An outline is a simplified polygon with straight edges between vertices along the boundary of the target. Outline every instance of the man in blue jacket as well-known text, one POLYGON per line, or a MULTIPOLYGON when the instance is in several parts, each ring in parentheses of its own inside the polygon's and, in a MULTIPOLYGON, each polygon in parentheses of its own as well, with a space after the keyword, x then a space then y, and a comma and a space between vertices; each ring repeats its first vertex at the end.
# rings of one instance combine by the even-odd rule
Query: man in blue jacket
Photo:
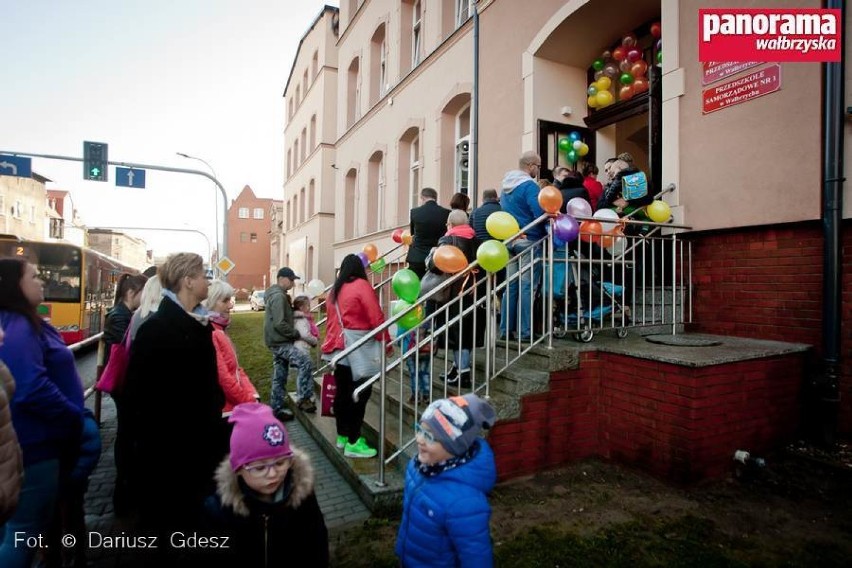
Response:
MULTIPOLYGON (((507 266, 506 278, 509 283, 508 293, 503 296, 501 311, 501 335, 509 339, 512 333, 517 333, 520 341, 528 341, 531 336, 531 319, 533 295, 541 276, 540 250, 537 246, 525 254, 535 243, 546 236, 546 224, 541 223, 528 229, 523 237, 512 242, 509 248, 514 257, 507 266), (514 276, 523 269, 520 279, 514 276), (529 270, 529 263, 533 263, 533 269, 529 270)), ((501 205, 503 210, 511 214, 522 228, 545 213, 538 201, 539 187, 536 181, 541 167, 541 158, 536 152, 528 151, 523 154, 519 161, 519 169, 507 172, 502 183, 501 205)))

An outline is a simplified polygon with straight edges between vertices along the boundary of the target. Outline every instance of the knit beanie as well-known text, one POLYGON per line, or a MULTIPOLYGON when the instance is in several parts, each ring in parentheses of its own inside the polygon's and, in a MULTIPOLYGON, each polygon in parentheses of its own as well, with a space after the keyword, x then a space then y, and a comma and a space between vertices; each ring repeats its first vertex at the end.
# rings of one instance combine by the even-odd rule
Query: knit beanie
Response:
POLYGON ((288 434, 283 424, 275 417, 271 408, 263 403, 252 402, 236 405, 229 419, 230 423, 234 424, 230 440, 230 463, 234 473, 248 463, 260 460, 285 457, 289 457, 293 455, 289 442, 288 434))
POLYGON ((427 424, 435 439, 450 453, 457 456, 463 455, 470 447, 484 428, 488 429, 493 426, 496 420, 496 413, 489 403, 474 394, 469 394, 462 396, 436 400, 427 407, 421 418, 421 423, 427 424))

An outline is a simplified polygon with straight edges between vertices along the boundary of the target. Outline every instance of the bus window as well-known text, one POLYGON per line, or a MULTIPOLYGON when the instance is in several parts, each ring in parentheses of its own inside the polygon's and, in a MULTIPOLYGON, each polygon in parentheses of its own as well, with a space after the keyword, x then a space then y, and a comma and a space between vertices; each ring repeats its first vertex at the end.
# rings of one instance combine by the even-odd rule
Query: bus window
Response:
POLYGON ((41 278, 45 281, 44 291, 46 302, 79 302, 81 289, 81 264, 80 251, 74 247, 56 246, 52 247, 42 246, 38 264, 41 278))

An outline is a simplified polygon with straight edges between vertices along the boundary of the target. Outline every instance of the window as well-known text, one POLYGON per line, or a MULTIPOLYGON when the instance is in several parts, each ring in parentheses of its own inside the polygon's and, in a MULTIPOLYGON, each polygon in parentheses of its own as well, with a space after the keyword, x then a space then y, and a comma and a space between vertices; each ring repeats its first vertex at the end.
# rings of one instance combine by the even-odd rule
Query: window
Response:
POLYGON ((298 106, 301 102, 302 98, 301 97, 301 89, 300 85, 297 85, 295 95, 296 106, 298 109, 298 106))
POLYGON ((412 68, 418 66, 421 60, 422 25, 422 6, 420 0, 416 0, 413 8, 412 31, 412 68))
POLYGON ((294 171, 298 168, 300 163, 301 163, 299 159, 299 140, 297 139, 294 143, 294 153, 293 157, 294 161, 294 171))
POLYGON ((4 216, 6 215, 5 206, 5 195, 0 195, 0 216, 4 216))
POLYGON ((419 202, 421 168, 419 135, 411 142, 409 159, 410 163, 410 174, 409 176, 410 190, 409 209, 416 207, 419 202))
POLYGON ((351 238, 355 236, 356 226, 356 212, 358 204, 357 201, 357 170, 353 168, 348 171, 345 178, 344 200, 343 204, 344 210, 344 238, 351 238))
POLYGON ((353 125, 360 117, 360 63, 359 58, 355 57, 351 62, 347 74, 347 127, 353 125))
POLYGON ((303 76, 303 87, 305 94, 306 95, 307 95, 308 85, 308 69, 305 69, 303 76))
POLYGON ((458 113, 456 121, 456 155, 455 153, 456 165, 455 191, 467 194, 469 185, 469 161, 470 157, 469 153, 470 145, 470 104, 468 104, 458 113))
POLYGON ((301 151, 300 162, 304 162, 306 158, 307 150, 307 129, 303 128, 300 139, 301 141, 301 151))
POLYGON ((238 218, 243 219, 248 219, 249 217, 249 208, 245 207, 240 207, 238 210, 238 218))
POLYGON ((315 51, 312 58, 311 73, 313 80, 315 80, 318 73, 318 51, 315 51))
POLYGON ((386 202, 385 190, 384 156, 381 151, 377 151, 370 157, 368 167, 367 192, 367 223, 366 230, 368 233, 377 231, 384 225, 385 219, 385 200, 386 202))
POLYGON ((257 233, 250 233, 250 242, 253 243, 257 243, 257 233))
POLYGON ((305 189, 303 186, 300 191, 299 205, 299 222, 302 223, 305 221, 305 212, 306 200, 305 189))
POLYGON ((249 239, 248 233, 244 232, 240 232, 240 242, 248 242, 248 237, 249 239))
POLYGON ((255 208, 253 212, 253 218, 256 219, 260 219, 260 220, 264 219, 264 212, 263 208, 255 208))
POLYGON ((15 204, 12 210, 12 216, 17 219, 21 219, 22 213, 22 204, 20 200, 16 200, 15 204))
POLYGON ((461 25, 465 23, 470 16, 470 0, 456 0, 456 27, 460 27, 461 25))
POLYGON ((285 228, 288 229, 292 226, 291 223, 291 204, 289 200, 288 201, 286 205, 286 211, 285 222, 286 220, 285 228))
POLYGON ((291 174, 292 170, 292 150, 288 148, 287 155, 287 178, 289 178, 291 174))
POLYGON ((310 122, 310 146, 311 150, 315 149, 317 145, 316 134, 316 115, 312 115, 310 122))
POLYGON ((315 205, 315 180, 311 179, 309 183, 308 198, 308 217, 312 216, 316 212, 315 205))
POLYGON ((30 206, 29 215, 29 222, 31 223, 35 223, 36 221, 36 207, 33 205, 30 206))

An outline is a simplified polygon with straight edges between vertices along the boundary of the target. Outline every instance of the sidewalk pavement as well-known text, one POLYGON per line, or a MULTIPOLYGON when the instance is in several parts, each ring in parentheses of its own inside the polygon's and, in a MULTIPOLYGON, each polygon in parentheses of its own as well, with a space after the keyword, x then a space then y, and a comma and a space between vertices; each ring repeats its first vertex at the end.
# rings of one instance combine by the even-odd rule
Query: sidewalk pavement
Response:
MULTIPOLYGON (((370 516, 370 512, 297 420, 285 423, 293 444, 310 455, 315 471, 315 491, 329 531, 366 520, 370 516)), ((114 516, 112 497, 115 475, 113 446, 116 430, 115 408, 111 398, 104 395, 102 404, 101 417, 102 453, 98 466, 91 476, 85 503, 87 530, 91 533, 116 536, 130 529, 114 516)), ((125 565, 132 562, 133 550, 109 549, 95 547, 87 550, 89 565, 94 568, 104 568, 125 565)), ((91 396, 87 402, 88 406, 93 407, 95 397, 91 396)))

